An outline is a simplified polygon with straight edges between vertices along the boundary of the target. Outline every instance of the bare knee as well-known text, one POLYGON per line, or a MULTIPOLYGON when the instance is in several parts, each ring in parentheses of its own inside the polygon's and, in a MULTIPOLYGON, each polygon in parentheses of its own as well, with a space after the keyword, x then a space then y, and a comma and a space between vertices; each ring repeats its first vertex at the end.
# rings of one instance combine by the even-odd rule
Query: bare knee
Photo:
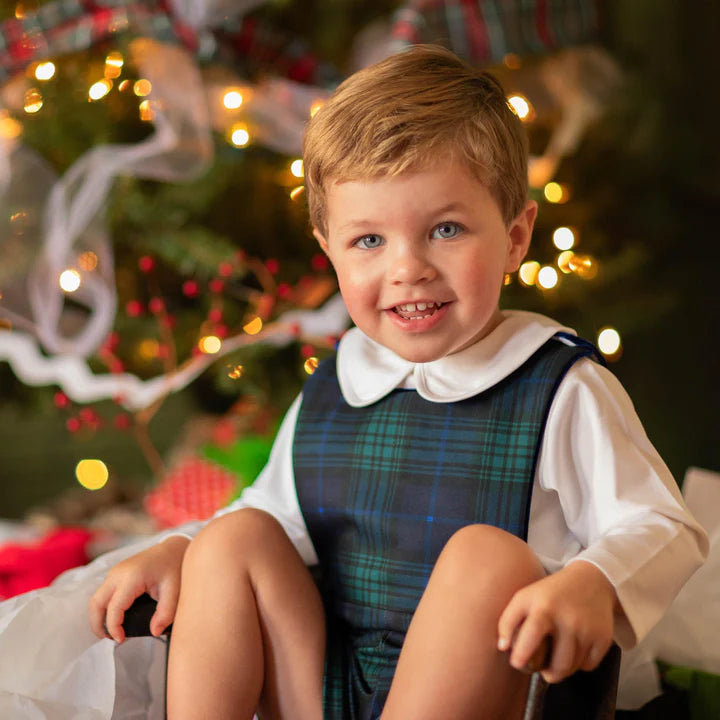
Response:
POLYGON ((489 587, 498 593, 509 594, 546 575, 537 557, 528 545, 519 538, 504 530, 490 525, 474 524, 462 528, 449 539, 438 559, 436 569, 453 578, 460 588, 478 586, 484 590, 489 587))
POLYGON ((205 567, 214 572, 218 572, 224 567, 246 568, 256 555, 279 545, 286 545, 293 549, 282 527, 275 518, 263 511, 252 508, 244 508, 219 517, 209 522, 197 535, 188 546, 183 563, 183 570, 205 567))

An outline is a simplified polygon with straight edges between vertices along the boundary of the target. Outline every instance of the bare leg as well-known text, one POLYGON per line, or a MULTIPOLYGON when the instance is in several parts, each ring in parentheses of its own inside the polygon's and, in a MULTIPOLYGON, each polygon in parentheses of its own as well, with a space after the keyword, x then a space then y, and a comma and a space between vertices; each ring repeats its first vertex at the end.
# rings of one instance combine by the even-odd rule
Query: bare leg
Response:
POLYGON ((325 646, 325 626, 321 600, 310 574, 279 523, 268 514, 258 510, 242 509, 212 521, 190 543, 183 562, 180 598, 173 628, 168 671, 168 717, 172 720, 224 720, 232 718, 249 720, 257 710, 262 718, 292 718, 296 720, 322 720, 322 684, 325 646))
POLYGON ((409 628, 381 720, 406 718, 434 720, 443 717, 455 720, 510 720, 523 717, 529 677, 510 667, 507 654, 497 650, 499 616, 516 591, 546 574, 535 555, 525 543, 505 531, 487 525, 474 525, 462 529, 450 539, 439 558, 409 628))

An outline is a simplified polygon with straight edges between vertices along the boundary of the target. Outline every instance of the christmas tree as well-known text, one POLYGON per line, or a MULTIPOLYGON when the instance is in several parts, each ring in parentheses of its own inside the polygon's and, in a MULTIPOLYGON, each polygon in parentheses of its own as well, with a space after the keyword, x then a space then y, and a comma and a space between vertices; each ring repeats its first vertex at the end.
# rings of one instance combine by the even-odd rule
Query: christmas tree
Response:
POLYGON ((635 401, 649 434, 679 479, 689 464, 719 467, 708 389, 714 382, 708 353, 701 344, 718 303, 710 274, 710 214, 718 195, 717 155, 699 79, 710 61, 709 18, 680 13, 680 5, 580 0, 557 9, 538 2, 297 2, 284 0, 226 3, 96 2, 92 6, 58 1, 5 4, 0 27, 2 206, 0 249, 0 490, 3 516, 13 517, 82 481, 79 460, 101 458, 115 485, 137 482, 147 488, 160 480, 183 452, 245 473, 252 480, 283 411, 349 322, 336 299, 332 272, 309 232, 302 188, 301 139, 304 122, 338 82, 354 70, 414 42, 441 42, 499 77, 531 140, 531 191, 541 206, 533 247, 518 276, 508 277, 503 306, 545 312, 598 343, 635 401))

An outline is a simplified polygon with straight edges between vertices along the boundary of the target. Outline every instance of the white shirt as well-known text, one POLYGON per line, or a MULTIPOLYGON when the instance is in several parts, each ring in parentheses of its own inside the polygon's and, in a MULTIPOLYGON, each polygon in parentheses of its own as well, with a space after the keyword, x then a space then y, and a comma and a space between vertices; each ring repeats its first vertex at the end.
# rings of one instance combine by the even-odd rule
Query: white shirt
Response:
MULTIPOLYGON (((630 649, 658 621, 686 580, 702 563, 708 551, 707 535, 688 511, 673 477, 648 439, 626 392, 609 370, 589 359, 581 359, 572 366, 556 393, 548 417, 535 476, 530 508, 528 543, 550 573, 579 558, 597 566, 613 584, 624 612, 616 624, 616 640, 623 649, 630 649)), ((414 363, 404 360, 354 327, 340 341, 337 357, 338 378, 344 398, 353 408, 372 404, 396 388, 414 388, 426 401, 443 402, 463 400, 491 387, 515 370, 558 331, 574 332, 539 314, 506 310, 499 326, 472 347, 429 363, 414 363)), ((289 409, 280 428, 267 465, 256 480, 236 501, 216 514, 222 515, 244 507, 261 508, 277 518, 308 566, 318 561, 299 506, 294 481, 292 450, 295 424, 302 399, 300 395, 289 409)))

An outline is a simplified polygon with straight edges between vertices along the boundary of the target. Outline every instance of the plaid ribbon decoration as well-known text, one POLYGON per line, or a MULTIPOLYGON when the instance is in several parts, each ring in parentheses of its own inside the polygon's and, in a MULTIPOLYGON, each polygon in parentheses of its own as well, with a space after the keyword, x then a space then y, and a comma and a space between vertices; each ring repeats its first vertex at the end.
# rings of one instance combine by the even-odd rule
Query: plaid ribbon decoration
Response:
POLYGON ((206 60, 223 54, 217 51, 220 43, 264 70, 304 83, 327 85, 339 82, 338 74, 327 64, 320 62, 303 41, 288 38, 287 34, 252 16, 245 16, 238 25, 215 32, 204 30, 199 33, 172 14, 166 0, 58 0, 20 18, 13 18, 0 23, 0 81, 22 71, 29 63, 85 49, 123 32, 128 32, 170 43, 180 43, 206 60))
POLYGON ((547 53, 557 48, 589 42, 596 38, 599 27, 599 0, 411 0, 395 14, 392 36, 398 48, 412 44, 427 42, 443 44, 467 60, 480 64, 499 63, 508 52, 523 55, 547 53))

